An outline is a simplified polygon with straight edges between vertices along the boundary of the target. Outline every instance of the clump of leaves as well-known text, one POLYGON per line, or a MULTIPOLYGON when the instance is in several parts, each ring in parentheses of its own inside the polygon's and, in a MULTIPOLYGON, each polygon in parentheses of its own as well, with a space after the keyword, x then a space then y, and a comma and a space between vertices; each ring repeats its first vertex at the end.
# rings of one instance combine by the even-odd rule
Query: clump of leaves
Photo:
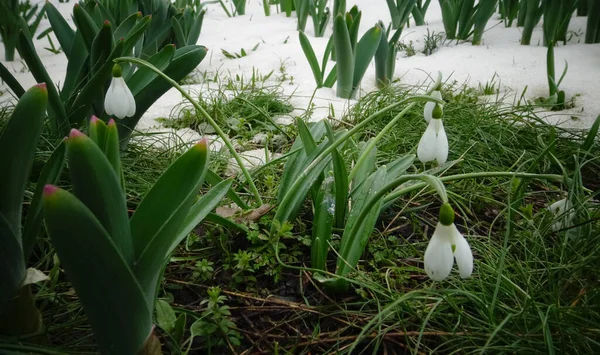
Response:
POLYGON ((213 267, 214 263, 205 259, 201 259, 200 261, 196 262, 194 272, 193 270, 192 277, 194 280, 205 281, 209 280, 212 276, 214 269, 213 267))
POLYGON ((276 248, 279 250, 281 259, 286 263, 298 263, 304 254, 299 248, 301 246, 306 246, 310 245, 310 238, 302 234, 295 235, 291 232, 293 226, 286 222, 280 229, 280 235, 270 235, 268 231, 273 221, 265 216, 261 223, 249 223, 246 240, 249 244, 243 249, 238 249, 238 252, 233 254, 223 268, 231 270, 233 273, 232 278, 235 283, 243 284, 247 287, 257 282, 256 277, 252 275, 258 274, 271 277, 273 283, 278 283, 282 278, 283 267, 278 263, 275 253, 276 248), (286 245, 286 241, 295 246, 290 248, 286 245))
POLYGON ((201 337, 202 349, 207 349, 209 353, 222 348, 233 346, 239 346, 241 343, 241 335, 236 329, 236 325, 232 320, 229 306, 225 305, 227 297, 221 294, 221 289, 218 287, 213 287, 207 290, 208 299, 202 300, 200 304, 207 307, 202 313, 201 317, 192 324, 190 331, 194 337, 201 337))

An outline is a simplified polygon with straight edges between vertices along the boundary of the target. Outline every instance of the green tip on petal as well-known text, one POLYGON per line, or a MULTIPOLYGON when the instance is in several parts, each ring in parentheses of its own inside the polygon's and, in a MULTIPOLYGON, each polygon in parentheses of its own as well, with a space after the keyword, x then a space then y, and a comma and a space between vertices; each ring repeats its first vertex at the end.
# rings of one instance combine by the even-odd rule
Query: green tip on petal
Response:
POLYGON ((442 107, 438 104, 436 103, 434 108, 432 112, 432 118, 437 119, 441 119, 443 115, 443 111, 442 107))
POLYGON ((49 184, 48 184, 44 186, 43 193, 44 196, 50 196, 54 194, 59 188, 53 185, 49 184))
POLYGON ((112 69, 112 73, 113 77, 117 78, 122 77, 122 70, 120 65, 115 63, 112 69))
POLYGON ((442 225, 447 226, 452 225, 454 222, 454 211, 450 204, 446 203, 441 206, 439 214, 439 221, 442 225))

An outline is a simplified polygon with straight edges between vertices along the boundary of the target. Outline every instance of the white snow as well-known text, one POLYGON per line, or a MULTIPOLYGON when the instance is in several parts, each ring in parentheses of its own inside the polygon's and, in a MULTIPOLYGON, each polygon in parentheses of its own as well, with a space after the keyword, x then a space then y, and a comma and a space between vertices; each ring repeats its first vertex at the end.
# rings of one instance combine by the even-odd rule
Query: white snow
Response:
MULTIPOLYGON (((292 102, 296 108, 292 115, 277 118, 279 122, 290 123, 295 115, 312 109, 311 121, 332 115, 339 117, 354 101, 335 98, 335 89, 322 88, 317 90, 312 73, 299 44, 295 18, 279 14, 275 5, 271 7, 272 16, 265 17, 261 0, 249 0, 246 15, 228 18, 219 4, 209 5, 199 42, 209 48, 207 56, 197 68, 199 84, 187 86, 189 90, 198 93, 216 84, 204 82, 202 78, 241 76, 247 80, 255 73, 265 76, 274 71, 268 81, 281 80, 284 73, 283 88, 285 94, 293 94, 292 102), (248 56, 238 59, 227 59, 221 49, 238 54, 243 47, 248 56)), ((430 56, 419 54, 407 57, 400 51, 396 61, 395 78, 408 85, 426 85, 441 71, 445 80, 473 86, 484 85, 496 75, 496 81, 500 84, 501 96, 518 99, 527 86, 526 97, 532 99, 547 95, 546 60, 546 48, 541 45, 541 22, 536 29, 530 46, 520 46, 521 28, 505 28, 496 13, 489 22, 481 46, 476 46, 466 43, 446 42, 430 56)), ((600 111, 600 94, 597 89, 600 78, 600 44, 583 44, 586 17, 573 17, 570 26, 573 36, 567 45, 555 48, 557 75, 561 73, 566 60, 569 68, 561 87, 567 94, 567 99, 575 96, 575 108, 553 113, 547 117, 548 122, 574 128, 588 128, 600 111)), ((182 100, 181 94, 172 89, 153 105, 143 117, 136 129, 155 133, 161 125, 154 119, 170 117, 172 111, 182 100)), ((443 32, 443 25, 438 1, 433 0, 425 17, 427 26, 415 27, 411 20, 411 27, 404 30, 401 40, 405 43, 412 41, 418 52, 423 48, 423 39, 427 31, 443 32)), ((348 9, 356 3, 362 11, 361 35, 379 20, 389 23, 390 18, 385 0, 348 0, 348 9)), ((64 79, 67 63, 64 54, 54 54, 44 49, 48 44, 47 38, 35 41, 36 47, 53 80, 59 85, 64 79)), ((26 89, 36 82, 20 60, 6 64, 26 89)), ((324 38, 313 37, 312 22, 309 16, 306 31, 319 60, 322 55, 331 31, 331 20, 324 38)), ((375 91, 375 70, 372 62, 361 84, 361 92, 375 91)), ((72 25, 71 14, 74 2, 66 3, 50 0, 72 25)), ((166 130, 168 136, 181 133, 182 139, 198 140, 199 135, 186 131, 166 130)), ((13 99, 3 84, 0 88, 4 93, 0 98, 0 103, 13 99)), ((40 31, 49 26, 48 20, 43 20, 40 31)), ((5 58, 2 47, 0 57, 5 58)), ((334 65, 330 61, 328 70, 334 65)))

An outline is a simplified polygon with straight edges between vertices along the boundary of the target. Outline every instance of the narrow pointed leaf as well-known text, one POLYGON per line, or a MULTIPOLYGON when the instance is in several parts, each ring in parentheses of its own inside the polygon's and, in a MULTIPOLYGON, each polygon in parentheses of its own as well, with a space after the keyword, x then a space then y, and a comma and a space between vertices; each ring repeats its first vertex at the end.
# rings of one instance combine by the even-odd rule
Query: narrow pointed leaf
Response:
POLYGON ((330 73, 325 80, 323 84, 323 86, 328 88, 332 88, 333 84, 337 81, 337 63, 332 69, 330 73))
MULTIPOLYGON (((159 76, 149 69, 144 67, 137 70, 127 81, 127 84, 134 96, 141 92, 145 88, 154 80, 159 76)), ((168 67, 172 60, 176 50, 174 45, 171 44, 166 46, 160 51, 150 58, 149 57, 148 62, 163 72, 168 67)))
POLYGON ((67 153, 70 175, 75 195, 86 205, 102 225, 128 265, 133 265, 134 253, 129 227, 127 208, 124 195, 119 178, 102 151, 92 140, 80 132, 73 130, 67 141, 67 153))
POLYGON ((18 81, 6 67, 0 62, 0 78, 13 92, 18 99, 25 93, 25 91, 18 81))
MULTIPOLYGON (((352 181, 352 195, 373 171, 375 171, 376 165, 376 158, 377 150, 375 146, 374 148, 367 152, 368 158, 364 160, 366 162, 359 166, 354 177, 352 181)), ((359 156, 360 158, 364 155, 366 150, 369 146, 369 143, 375 138, 371 138, 370 140, 364 143, 361 149, 359 156)))
POLYGON ((174 17, 171 20, 173 32, 175 37, 175 42, 178 47, 182 47, 186 45, 186 38, 183 31, 182 27, 179 21, 174 17))
POLYGON ((44 166, 36 183, 36 188, 27 213, 25 224, 23 230, 23 235, 22 239, 24 259, 28 261, 34 246, 35 241, 39 234, 43 222, 42 205, 42 195, 44 186, 48 184, 54 184, 58 179, 62 172, 66 156, 66 145, 64 139, 56 148, 44 166))
POLYGON ((353 91, 357 88, 365 73, 380 43, 380 40, 382 36, 382 31, 380 27, 376 26, 366 32, 361 38, 356 47, 356 54, 354 66, 353 82, 352 85, 353 91))
POLYGON ((92 73, 95 73, 98 69, 104 65, 111 53, 113 49, 113 40, 112 27, 110 22, 106 21, 100 29, 98 33, 92 42, 92 46, 90 54, 90 66, 92 69, 92 73))
POLYGON ((195 203, 190 209, 182 225, 177 237, 173 241, 168 251, 168 255, 173 251, 182 240, 198 226, 211 211, 217 207, 230 188, 234 180, 228 179, 230 180, 225 180, 213 187, 195 203))
POLYGON ((382 166, 365 181, 354 198, 352 208, 348 217, 348 222, 343 234, 340 246, 336 274, 342 276, 351 271, 357 264, 365 249, 367 241, 375 226, 380 210, 383 199, 379 199, 375 205, 371 208, 366 219, 359 225, 354 223, 372 195, 376 193, 385 185, 386 181, 387 170, 385 166, 382 166))
POLYGON ((87 49, 82 36, 80 32, 76 32, 70 51, 68 55, 67 71, 60 95, 64 101, 74 99, 74 94, 79 90, 76 90, 78 86, 80 87, 84 85, 83 77, 86 76, 89 65, 89 53, 87 49))
POLYGON ((91 50, 93 41, 97 34, 99 29, 94 20, 82 7, 75 3, 73 10, 73 16, 74 22, 77 28, 82 35, 85 45, 89 53, 91 50))
POLYGON ((337 67, 337 86, 336 93, 338 97, 345 98, 350 98, 352 93, 354 66, 354 56, 351 45, 349 33, 343 16, 339 15, 335 18, 334 27, 334 43, 336 55, 337 67))
MULTIPOLYGON (((290 156, 284 168, 278 190, 277 200, 281 202, 294 182, 297 177, 310 162, 307 160, 307 156, 302 139, 296 139, 289 151, 299 150, 297 154, 290 156)), ((310 134, 315 140, 319 141, 325 133, 325 128, 324 121, 320 121, 311 127, 310 134)))
POLYGON ((67 133, 69 126, 67 115, 58 91, 40 59, 30 38, 22 32, 19 32, 19 52, 21 56, 25 61, 36 81, 40 83, 46 83, 46 87, 48 94, 48 101, 51 114, 55 116, 55 120, 50 120, 51 123, 57 123, 52 127, 55 132, 60 132, 67 133))
POLYGON ((0 279, 0 311, 3 309, 2 304, 14 296, 26 275, 25 263, 23 257, 23 253, 19 237, 13 232, 13 228, 2 214, 0 214, 0 272, 2 276, 0 279))
POLYGON ((151 24, 152 20, 152 16, 145 16, 138 22, 137 22, 133 28, 124 39, 125 39, 124 48, 124 53, 131 53, 131 51, 138 42, 144 36, 146 31, 151 24))
POLYGON ((84 121, 89 115, 93 103, 98 102, 102 103, 104 99, 104 85, 111 77, 113 63, 113 59, 122 56, 123 41, 119 41, 111 53, 109 57, 86 83, 79 93, 76 99, 70 108, 69 121, 73 124, 78 126, 82 125, 84 121))
POLYGON ((97 8, 100 15, 101 21, 101 22, 105 20, 109 21, 109 22, 114 24, 118 24, 117 19, 114 18, 113 15, 109 9, 100 1, 96 1, 96 5, 95 12, 97 8))
MULTIPOLYGON (((226 195, 230 199, 241 208, 245 210, 251 209, 246 202, 244 202, 234 190, 230 187, 226 195)), ((224 181, 220 176, 210 169, 207 169, 207 173, 205 179, 210 185, 215 186, 224 181)))
POLYGON ((103 152, 106 146, 106 142, 107 126, 105 122, 93 115, 90 121, 89 133, 89 137, 103 152))
POLYGON ((322 191, 315 205, 312 240, 311 245, 311 267, 316 269, 325 270, 327 253, 328 253, 328 242, 331 238, 333 219, 329 209, 329 203, 324 196, 327 192, 322 191))
POLYGON ((118 26, 114 32, 114 40, 116 41, 121 38, 125 38, 131 31, 140 19, 142 19, 142 15, 141 12, 137 12, 130 15, 122 22, 118 26))
POLYGON ((386 180, 391 181, 397 178, 404 173, 412 166, 416 156, 413 154, 407 155, 399 158, 392 162, 387 165, 387 176, 386 180))
POLYGON ((599 130, 600 126, 600 114, 599 114, 592 125, 589 130, 586 138, 584 142, 581 147, 581 150, 585 152, 589 151, 595 143, 597 134, 599 130))
POLYGON ((320 66, 319 68, 318 61, 315 54, 311 44, 307 37, 303 31, 299 31, 299 39, 301 47, 310 66, 318 89, 322 86, 323 79, 320 66))
POLYGON ((45 10, 53 31, 56 36, 59 43, 68 59, 70 60, 71 49, 75 36, 75 32, 56 8, 50 1, 47 1, 45 5, 45 10))
POLYGON ((106 141, 104 149, 104 153, 106 157, 120 181, 121 187, 125 192, 123 171, 122 171, 120 155, 120 145, 117 126, 114 120, 112 118, 107 126, 106 137, 106 141))
POLYGON ((31 88, 21 97, 14 110, 0 137, 0 151, 5 153, 0 155, 0 194, 0 215, 3 215, 14 234, 18 239, 18 243, 21 244, 21 217, 23 194, 33 162, 38 141, 41 134, 48 100, 48 93, 44 84, 40 84, 31 88))
POLYGON ((134 271, 147 297, 147 302, 151 308, 154 301, 154 294, 159 276, 165 261, 169 253, 169 249, 178 235, 184 220, 187 215, 205 175, 208 162, 208 145, 204 139, 178 158, 158 180, 144 198, 130 220, 131 232, 136 258, 134 271))
MULTIPOLYGON (((324 169, 326 168, 331 161, 331 155, 324 158, 309 171, 306 172, 306 175, 302 174, 295 175, 293 182, 289 187, 280 203, 274 218, 282 224, 287 221, 292 221, 295 217, 306 196, 315 183, 322 174, 324 169)), ((306 158, 308 162, 313 162, 318 155, 331 144, 328 140, 323 141, 311 155, 306 158)))
POLYGON ((302 144, 305 150, 307 155, 309 155, 316 149, 317 145, 314 138, 302 118, 298 117, 297 122, 298 130, 298 134, 301 140, 302 140, 302 144))
MULTIPOLYGON (((335 226, 342 229, 345 223, 345 218, 348 201, 348 191, 349 187, 348 174, 344 160, 337 148, 331 152, 332 158, 334 178, 335 188, 335 209, 334 216, 335 226)), ((333 130, 328 122, 325 122, 329 140, 334 142, 335 138, 333 130)))

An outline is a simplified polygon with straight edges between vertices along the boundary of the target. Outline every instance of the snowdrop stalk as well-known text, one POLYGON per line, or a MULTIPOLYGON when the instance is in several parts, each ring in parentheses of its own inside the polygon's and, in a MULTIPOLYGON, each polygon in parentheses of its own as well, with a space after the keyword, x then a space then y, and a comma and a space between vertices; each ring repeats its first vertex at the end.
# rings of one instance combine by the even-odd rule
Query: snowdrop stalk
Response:
POLYGON ((104 107, 107 114, 112 115, 120 119, 127 117, 132 117, 136 111, 136 103, 133 95, 122 76, 122 70, 119 64, 115 64, 112 71, 113 75, 113 78, 105 97, 104 107))
POLYGON ((122 57, 115 59, 115 62, 127 62, 139 65, 147 68, 159 75, 182 94, 207 121, 217 133, 223 141, 240 168, 248 184, 251 191, 259 205, 263 204, 262 199, 250 174, 243 161, 235 149, 229 138, 214 120, 198 102, 192 98, 190 94, 179 85, 179 84, 153 65, 141 59, 130 57, 122 57))
POLYGON ((448 142, 441 117, 443 116, 443 111, 440 105, 436 103, 432 113, 432 117, 429 121, 427 128, 419 142, 417 150, 417 155, 420 161, 424 163, 431 161, 436 160, 438 165, 442 165, 447 161, 448 153, 448 142))
MULTIPOLYGON (((433 111, 437 103, 433 101, 430 101, 425 104, 424 111, 424 117, 427 123, 431 121, 433 113, 433 111)), ((434 91, 431 94, 431 96, 441 101, 442 101, 442 97, 441 92, 439 87, 436 87, 434 91)), ((443 109, 443 104, 439 106, 443 109)))
POLYGON ((451 206, 447 202, 440 208, 439 221, 425 253, 424 258, 425 271, 430 278, 435 281, 441 281, 450 275, 455 259, 456 260, 461 278, 467 278, 472 274, 473 268, 473 258, 471 249, 467 241, 458 230, 454 223, 454 212, 451 206))
MULTIPOLYGON (((378 142, 385 137, 390 130, 410 111, 415 104, 414 102, 408 105, 391 120, 386 125, 377 135, 374 139, 370 140, 362 155, 358 159, 354 167, 350 172, 349 179, 352 180, 359 170, 366 162, 368 160, 369 154, 375 147, 378 142)), ((442 77, 441 71, 439 72, 435 82, 430 89, 424 94, 433 96, 415 96, 414 99, 418 102, 424 99, 428 102, 433 100, 438 102, 440 104, 444 104, 441 99, 434 98, 432 92, 441 85, 442 77)), ((387 108, 383 109, 387 111, 387 108)))

